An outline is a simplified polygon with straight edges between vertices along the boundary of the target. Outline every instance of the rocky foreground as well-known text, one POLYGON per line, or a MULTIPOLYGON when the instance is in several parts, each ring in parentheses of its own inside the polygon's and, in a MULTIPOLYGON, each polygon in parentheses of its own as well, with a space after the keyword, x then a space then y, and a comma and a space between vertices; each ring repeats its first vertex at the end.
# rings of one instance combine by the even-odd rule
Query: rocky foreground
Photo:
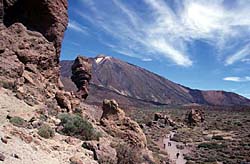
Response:
MULTIPOLYGON (((204 113, 201 106, 196 106, 189 111, 173 109, 171 116, 167 111, 163 112, 158 108, 159 112, 143 110, 134 110, 135 114, 131 114, 140 124, 134 121, 124 113, 116 100, 110 99, 100 99, 101 105, 88 105, 85 100, 93 93, 88 90, 93 76, 91 69, 93 62, 85 57, 78 56, 72 64, 70 77, 77 89, 71 92, 65 91, 64 87, 59 78, 59 60, 61 44, 68 20, 67 11, 67 0, 0 0, 0 163, 15 164, 95 164, 152 164, 175 163, 173 157, 178 150, 193 149, 186 154, 182 150, 181 161, 192 163, 213 163, 224 162, 228 164, 241 163, 249 163, 250 144, 249 129, 250 123, 249 112, 236 112, 232 115, 227 109, 226 112, 208 110, 204 113), (172 153, 167 151, 162 140, 170 132, 167 142, 172 141, 176 149, 172 153), (151 115, 153 118, 148 119, 151 115)), ((208 96, 214 102, 214 97, 216 101, 225 102, 234 98, 225 99, 224 93, 219 98, 214 95, 218 92, 209 92, 208 96)), ((95 59, 95 64, 99 65, 112 59, 101 56, 102 60, 95 59)), ((242 97, 233 95, 238 103, 250 101, 242 97)))
POLYGON ((0 0, 0 123, 0 162, 7 163, 35 163, 39 164, 44 163, 58 164, 66 163, 77 164, 112 163, 155 163, 151 153, 147 147, 147 140, 141 128, 136 122, 125 116, 123 110, 119 108, 118 103, 114 100, 104 100, 103 105, 98 107, 85 104, 84 101, 88 95, 88 87, 91 76, 91 64, 87 59, 80 57, 76 59, 72 67, 72 79, 78 89, 76 92, 66 92, 59 78, 59 60, 61 44, 68 20, 67 11, 67 0, 41 0, 37 1, 31 0, 0 0))

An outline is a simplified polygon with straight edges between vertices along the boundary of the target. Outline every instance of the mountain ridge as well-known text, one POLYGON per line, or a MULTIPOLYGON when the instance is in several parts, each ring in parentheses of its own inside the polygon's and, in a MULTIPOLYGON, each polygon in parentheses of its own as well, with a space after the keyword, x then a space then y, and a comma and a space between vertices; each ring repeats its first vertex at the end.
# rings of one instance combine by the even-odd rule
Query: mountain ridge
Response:
MULTIPOLYGON (((228 92, 220 90, 211 90, 205 91, 196 89, 192 89, 188 87, 178 84, 167 79, 150 71, 135 65, 109 56, 100 55, 90 59, 92 63, 92 76, 90 91, 92 96, 89 101, 93 103, 98 98, 94 98, 95 96, 102 100, 106 95, 109 98, 114 98, 118 95, 125 96, 124 100, 133 98, 133 101, 142 101, 147 104, 170 105, 179 105, 194 104, 207 105, 226 106, 243 105, 250 106, 250 100, 242 96, 232 92, 228 92), (100 87, 107 89, 106 92, 101 92, 100 87), (100 95, 94 94, 96 93, 100 95)), ((61 79, 65 86, 66 90, 74 90, 74 86, 70 85, 71 69, 70 69, 72 62, 69 60, 65 60, 60 62, 61 66, 61 79)), ((129 105, 136 106, 136 102, 131 102, 133 103, 128 103, 129 105)), ((132 100, 125 100, 128 101, 132 100)))

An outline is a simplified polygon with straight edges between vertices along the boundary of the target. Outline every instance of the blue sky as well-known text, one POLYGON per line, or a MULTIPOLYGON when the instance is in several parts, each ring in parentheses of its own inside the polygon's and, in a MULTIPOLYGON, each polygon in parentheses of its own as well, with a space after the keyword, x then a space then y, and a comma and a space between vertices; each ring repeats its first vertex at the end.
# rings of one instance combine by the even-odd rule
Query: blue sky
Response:
POLYGON ((242 95, 250 98, 250 4, 250 0, 161 0, 69 0, 69 24, 64 38, 61 55, 62 60, 69 59, 73 59, 79 54, 92 57, 101 54, 115 57, 142 67, 147 69, 177 83, 193 88, 208 90, 222 90, 235 92, 242 95))

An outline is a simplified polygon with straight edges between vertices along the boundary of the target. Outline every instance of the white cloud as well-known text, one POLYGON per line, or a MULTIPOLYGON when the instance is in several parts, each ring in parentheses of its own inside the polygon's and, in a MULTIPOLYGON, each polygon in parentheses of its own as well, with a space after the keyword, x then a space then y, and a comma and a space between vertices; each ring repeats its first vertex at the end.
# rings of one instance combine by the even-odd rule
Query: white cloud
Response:
POLYGON ((223 80, 228 81, 240 82, 240 80, 241 82, 240 77, 227 77, 223 78, 223 80))
POLYGON ((103 4, 98 1, 81 0, 89 7, 90 12, 85 12, 77 11, 78 15, 90 22, 99 29, 104 31, 116 40, 109 44, 116 44, 116 48, 113 48, 114 51, 131 56, 138 57, 142 59, 146 56, 152 58, 164 57, 181 66, 191 66, 193 63, 191 55, 188 50, 188 45, 192 44, 194 40, 201 40, 216 47, 218 51, 227 65, 240 61, 246 57, 244 48, 232 55, 228 55, 228 51, 240 45, 247 47, 246 39, 249 39, 246 34, 250 34, 250 20, 247 15, 250 10, 250 4, 245 1, 240 0, 234 3, 238 4, 230 8, 226 7, 223 0, 206 0, 170 1, 178 6, 174 9, 169 7, 165 0, 144 0, 144 11, 134 9, 131 4, 125 4, 125 1, 112 0, 107 10, 107 3, 103 4))
POLYGON ((156 49, 157 49, 158 52, 160 52, 165 55, 179 65, 185 66, 189 66, 192 65, 192 61, 186 56, 182 54, 182 53, 170 46, 165 40, 161 39, 157 39, 155 40, 151 40, 150 42, 152 47, 156 49))
POLYGON ((84 34, 87 34, 87 30, 86 32, 87 28, 81 25, 75 21, 71 20, 72 21, 69 21, 67 28, 68 26, 68 28, 78 32, 80 32, 84 34))
POLYGON ((241 62, 250 63, 250 58, 245 58, 241 60, 241 62))
POLYGON ((234 54, 230 56, 226 59, 226 65, 230 65, 236 62, 236 61, 240 61, 240 60, 244 62, 246 60, 245 57, 250 56, 250 44, 248 45, 247 45, 234 54))
POLYGON ((140 60, 147 62, 149 62, 153 60, 150 58, 144 58, 140 60))
POLYGON ((246 82, 250 81, 250 77, 248 76, 242 77, 233 76, 229 77, 226 77, 222 79, 226 81, 240 82, 246 82))

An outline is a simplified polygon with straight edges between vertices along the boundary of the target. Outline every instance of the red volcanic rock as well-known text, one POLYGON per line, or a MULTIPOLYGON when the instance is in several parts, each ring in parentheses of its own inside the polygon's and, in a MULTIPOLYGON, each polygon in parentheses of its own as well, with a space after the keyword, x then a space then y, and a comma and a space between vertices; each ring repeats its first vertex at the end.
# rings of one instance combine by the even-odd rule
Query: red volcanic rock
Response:
POLYGON ((202 110, 203 109, 191 109, 191 110, 187 112, 185 120, 185 122, 189 125, 193 126, 198 125, 198 124, 203 122, 205 118, 204 113, 202 110))
POLYGON ((68 112, 72 110, 70 98, 71 98, 71 96, 68 92, 58 91, 55 96, 56 99, 58 104, 61 108, 66 108, 68 112))
MULTIPOLYGON (((53 42, 57 52, 58 56, 59 57, 60 49, 63 36, 65 30, 67 26, 68 20, 67 9, 68 7, 67 0, 23 0, 3 0, 4 8, 4 13, 3 20, 4 18, 4 23, 7 27, 17 22, 21 23, 29 29, 33 31, 37 31, 44 35, 48 41, 53 42)), ((59 58, 57 59, 59 62, 59 58)))
POLYGON ((124 143, 128 144, 129 147, 131 147, 135 148, 138 153, 138 155, 141 155, 141 157, 146 157, 152 161, 152 163, 155 163, 152 156, 150 151, 147 148, 147 142, 146 137, 142 130, 138 124, 138 123, 132 120, 128 117, 126 117, 124 111, 118 107, 118 103, 114 100, 109 100, 105 99, 103 102, 103 114, 100 121, 101 124, 103 129, 110 135, 115 138, 118 139, 119 143, 124 143))
POLYGON ((169 117, 171 116, 165 115, 164 115, 160 113, 159 114, 158 112, 154 114, 154 121, 163 122, 164 124, 165 125, 174 126, 177 124, 169 117))
POLYGON ((111 145, 112 139, 108 138, 102 138, 98 141, 86 141, 81 145, 85 148, 93 152, 94 156, 94 159, 100 161, 108 161, 110 163, 117 163, 117 153, 115 149, 111 145))
POLYGON ((71 78, 73 82, 74 82, 78 89, 78 94, 79 94, 81 98, 86 99, 88 95, 89 90, 88 89, 89 82, 91 78, 91 68, 92 66, 88 58, 82 57, 83 56, 78 56, 75 60, 73 65, 72 66, 72 74, 71 78))
POLYGON ((67 0, 41 0, 37 1, 31 0, 1 0, 0 3, 0 77, 0 86, 14 90, 20 99, 24 99, 28 104, 33 105, 46 100, 50 98, 54 98, 55 94, 60 86, 58 85, 59 77, 59 59, 61 43, 63 38, 63 34, 66 28, 68 20, 67 13, 67 0))
POLYGON ((104 130, 112 136, 122 139, 125 142, 142 149, 146 148, 147 142, 145 135, 140 127, 137 122, 133 121, 129 117, 125 117, 125 114, 123 110, 118 107, 118 103, 114 100, 109 100, 105 99, 103 102, 103 114, 101 118, 101 126, 102 124, 104 130))

